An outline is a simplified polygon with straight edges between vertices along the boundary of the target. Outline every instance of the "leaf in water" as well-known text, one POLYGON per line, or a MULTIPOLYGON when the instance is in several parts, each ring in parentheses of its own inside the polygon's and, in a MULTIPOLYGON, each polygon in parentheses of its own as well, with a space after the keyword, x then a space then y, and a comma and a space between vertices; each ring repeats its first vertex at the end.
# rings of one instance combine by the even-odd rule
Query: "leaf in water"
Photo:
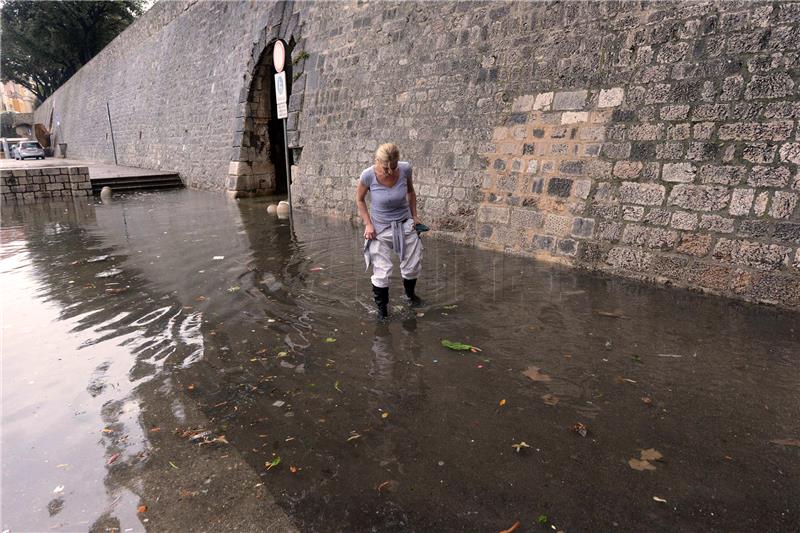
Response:
POLYGON ((659 497, 657 496, 653 496, 653 500, 660 503, 667 503, 667 500, 659 497))
POLYGON ((641 398, 642 402, 649 406, 652 406, 652 398, 648 397, 649 396, 645 396, 641 398))
POLYGON ((522 372, 527 377, 534 381, 546 382, 553 380, 550 376, 545 374, 541 372, 539 367, 534 366, 530 366, 522 372))
POLYGON ((582 437, 586 437, 588 433, 588 428, 585 424, 578 422, 572 427, 573 431, 582 437))
POLYGON ((382 418, 385 419, 389 417, 389 413, 387 412, 383 412, 381 415, 382 418))
POLYGON ((499 406, 502 407, 506 405, 506 399, 501 399, 499 402, 499 406))
POLYGON ((108 459, 107 464, 107 465, 111 465, 112 464, 119 458, 121 454, 119 453, 115 453, 108 459))
POLYGON ((325 340, 326 343, 332 343, 336 342, 337 339, 332 337, 327 337, 325 340))
POLYGON ((636 470, 642 471, 649 470, 656 470, 656 467, 647 461, 640 460, 632 458, 633 459, 629 459, 628 463, 630 467, 636 470))
POLYGON ((175 469, 179 469, 179 467, 175 465, 172 461, 169 461, 169 465, 173 468, 175 469))
POLYGON ((800 447, 800 439, 774 439, 769 441, 771 443, 786 446, 793 446, 800 447))
POLYGON ((557 405, 559 403, 560 399, 556 396, 552 394, 546 394, 541 397, 543 401, 546 405, 553 406, 557 405))
POLYGON ((518 454, 523 448, 530 448, 530 447, 526 442, 522 441, 522 442, 516 444, 512 444, 512 448, 516 448, 515 449, 518 454))
POLYGON ((614 312, 606 311, 599 311, 596 313, 600 316, 614 318, 622 318, 620 319, 628 318, 621 312, 623 311, 612 311, 614 312))
POLYGON ((339 381, 337 380, 334 385, 334 387, 337 391, 341 393, 343 392, 341 388, 340 387, 339 381))
POLYGON ((224 256, 213 256, 212 260, 224 260, 224 256))
POLYGON ((628 463, 633 469, 641 471, 648 470, 656 470, 656 467, 649 461, 658 461, 662 459, 663 455, 655 449, 652 448, 640 451, 640 459, 634 459, 636 458, 629 459, 628 463))
POLYGON ((454 309, 458 307, 457 305, 446 305, 442 307, 444 308, 442 309, 450 310, 454 309))
POLYGON ((227 289, 227 292, 232 293, 233 293, 237 292, 241 290, 241 287, 239 286, 232 286, 227 289))
POLYGON ((141 514, 141 513, 145 513, 147 510, 148 509, 146 505, 141 505, 137 508, 137 512, 141 514))
POLYGON ((473 346, 466 344, 458 342, 453 342, 445 339, 441 341, 441 345, 452 350, 460 351, 464 351, 471 350, 473 346))
POLYGON ((296 474, 299 470, 297 467, 292 465, 292 466, 289 467, 290 472, 294 474, 296 474))
POLYGON ((651 448, 652 449, 641 450, 641 459, 645 461, 657 461, 663 458, 662 454, 656 450, 651 448))
POLYGON ((501 531, 498 533, 514 533, 520 526, 520 522, 516 521, 512 526, 507 529, 501 531))
POLYGON ((361 437, 361 435, 356 433, 352 433, 350 437, 348 437, 347 442, 349 442, 357 439, 361 437))
POLYGON ((539 515, 537 519, 537 521, 539 524, 546 525, 549 521, 547 515, 539 515))
POLYGON ((269 470, 279 465, 281 461, 280 457, 279 456, 274 458, 271 462, 266 462, 265 465, 267 469, 268 470, 269 470))

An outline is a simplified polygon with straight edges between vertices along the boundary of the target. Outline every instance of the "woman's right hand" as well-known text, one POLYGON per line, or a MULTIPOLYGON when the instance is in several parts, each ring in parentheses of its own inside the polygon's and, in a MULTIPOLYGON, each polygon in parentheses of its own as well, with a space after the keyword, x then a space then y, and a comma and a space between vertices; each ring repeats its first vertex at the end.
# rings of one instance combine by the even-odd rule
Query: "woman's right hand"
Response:
POLYGON ((371 224, 367 224, 365 228, 364 234, 364 238, 368 240, 373 240, 376 238, 375 229, 373 225, 371 224))

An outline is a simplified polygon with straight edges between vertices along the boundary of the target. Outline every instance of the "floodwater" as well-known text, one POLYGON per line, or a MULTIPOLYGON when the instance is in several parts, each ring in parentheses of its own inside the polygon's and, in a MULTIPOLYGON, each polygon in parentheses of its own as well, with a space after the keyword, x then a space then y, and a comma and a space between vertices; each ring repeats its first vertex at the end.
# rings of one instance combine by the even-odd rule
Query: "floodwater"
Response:
POLYGON ((231 202, 211 193, 179 191, 135 194, 104 204, 97 200, 2 207, 2 531, 10 531, 360 531, 499 531, 521 521, 520 531, 798 531, 800 523, 800 315, 570 270, 425 238, 425 270, 417 288, 427 305, 413 311, 401 303, 398 277, 392 284, 391 321, 376 324, 358 229, 347 222, 296 213, 293 224, 266 214, 264 201, 231 202), (441 340, 470 344, 482 351, 452 351, 441 340))

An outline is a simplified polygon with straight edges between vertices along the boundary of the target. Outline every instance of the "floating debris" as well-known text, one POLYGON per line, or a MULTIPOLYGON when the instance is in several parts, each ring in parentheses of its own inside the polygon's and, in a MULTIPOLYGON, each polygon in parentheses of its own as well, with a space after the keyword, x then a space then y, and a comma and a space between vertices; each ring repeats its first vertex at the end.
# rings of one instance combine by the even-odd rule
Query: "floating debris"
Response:
POLYGON ((124 271, 121 269, 117 268, 113 268, 99 273, 94 276, 97 278, 107 278, 114 277, 122 273, 124 271))
POLYGON ((539 367, 535 366, 530 366, 522 372, 525 376, 534 381, 545 382, 552 381, 552 378, 548 375, 542 372, 539 367))
POLYGON ((267 470, 270 470, 274 467, 278 466, 281 462, 281 458, 280 457, 276 457, 270 462, 266 462, 265 465, 267 470))
POLYGON ((559 403, 560 399, 556 396, 552 394, 546 394, 541 397, 543 401, 546 405, 553 406, 557 405, 559 403))
POLYGON ((653 496, 653 500, 660 503, 667 503, 667 500, 659 497, 657 496, 653 496))
POLYGON ((586 437, 588 433, 588 428, 585 424, 578 422, 573 426, 572 430, 576 433, 582 437, 586 437))
POLYGON ((511 446, 515 449, 517 453, 520 453, 522 449, 526 448, 530 448, 530 445, 523 441, 519 442, 521 443, 512 444, 511 446))
POLYGON ((87 259, 86 262, 89 263, 99 262, 108 260, 111 256, 109 255, 100 255, 102 256, 97 256, 87 259))
POLYGON ((224 260, 225 256, 213 256, 212 260, 224 260))
POLYGON ((660 461, 663 457, 661 453, 651 447, 651 449, 641 450, 640 455, 640 459, 633 458, 629 459, 628 463, 631 468, 641 471, 650 470, 656 470, 656 467, 652 463, 652 461, 660 461))

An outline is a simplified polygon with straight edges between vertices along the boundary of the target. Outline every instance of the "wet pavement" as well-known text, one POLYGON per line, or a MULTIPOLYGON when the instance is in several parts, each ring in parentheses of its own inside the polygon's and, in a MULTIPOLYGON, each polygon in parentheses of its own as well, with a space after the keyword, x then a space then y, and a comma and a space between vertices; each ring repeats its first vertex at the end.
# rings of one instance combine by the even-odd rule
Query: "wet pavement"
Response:
POLYGON ((798 531, 800 524, 800 320, 798 314, 565 269, 425 238, 424 272, 417 289, 427 305, 409 310, 399 298, 399 278, 392 283, 392 320, 382 325, 375 321, 358 229, 347 222, 298 213, 292 224, 266 214, 264 201, 232 201, 200 191, 134 194, 105 204, 97 200, 3 207, 0 258, 3 316, 2 383, 2 531, 19 531, 413 531, 500 531, 520 520, 520 531, 798 531), (444 339, 481 348, 457 352, 441 346, 444 339))

